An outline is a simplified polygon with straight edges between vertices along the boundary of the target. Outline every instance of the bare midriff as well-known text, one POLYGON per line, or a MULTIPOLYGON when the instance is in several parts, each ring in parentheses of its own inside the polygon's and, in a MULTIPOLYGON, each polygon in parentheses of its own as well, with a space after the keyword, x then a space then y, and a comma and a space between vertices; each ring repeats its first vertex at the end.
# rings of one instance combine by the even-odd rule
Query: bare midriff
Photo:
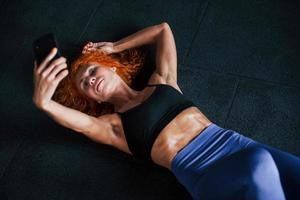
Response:
POLYGON ((185 109, 174 118, 167 126, 163 128, 159 135, 156 139, 152 147, 151 153, 151 157, 153 161, 157 164, 167 168, 171 170, 171 163, 176 154, 190 142, 194 138, 198 135, 207 127, 212 123, 198 108, 193 106, 185 109))
MULTIPOLYGON (((167 168, 171 170, 171 164, 173 159, 178 152, 182 149, 193 139, 197 136, 202 133, 202 131, 212 123, 197 107, 193 106, 183 110, 164 127, 161 131, 158 136, 155 140, 151 150, 151 158, 153 162, 159 165, 167 168)), ((117 148, 123 151, 132 155, 127 143, 122 124, 122 122, 117 113, 112 115, 108 115, 107 121, 112 125, 110 130, 111 134, 116 136, 112 145, 117 148)))

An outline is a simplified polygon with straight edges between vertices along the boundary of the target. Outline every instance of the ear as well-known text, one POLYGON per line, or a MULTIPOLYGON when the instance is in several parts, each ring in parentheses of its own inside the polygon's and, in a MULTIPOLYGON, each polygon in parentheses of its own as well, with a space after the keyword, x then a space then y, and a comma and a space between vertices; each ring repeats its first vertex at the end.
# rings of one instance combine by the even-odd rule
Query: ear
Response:
POLYGON ((115 72, 116 72, 116 67, 112 67, 111 69, 115 72))

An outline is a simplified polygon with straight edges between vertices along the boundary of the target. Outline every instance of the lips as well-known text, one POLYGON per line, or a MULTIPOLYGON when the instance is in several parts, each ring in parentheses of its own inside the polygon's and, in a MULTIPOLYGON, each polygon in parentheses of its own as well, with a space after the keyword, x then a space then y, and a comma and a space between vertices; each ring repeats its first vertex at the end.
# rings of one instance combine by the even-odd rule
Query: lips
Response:
POLYGON ((102 78, 98 83, 96 87, 96 91, 99 92, 100 92, 100 86, 102 82, 104 79, 102 78))

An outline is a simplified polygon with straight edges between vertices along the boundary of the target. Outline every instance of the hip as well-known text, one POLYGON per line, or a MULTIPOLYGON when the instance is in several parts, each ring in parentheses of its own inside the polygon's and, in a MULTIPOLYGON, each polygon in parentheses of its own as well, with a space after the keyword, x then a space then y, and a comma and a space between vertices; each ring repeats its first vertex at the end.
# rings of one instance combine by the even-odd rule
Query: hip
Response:
POLYGON ((228 129, 223 128, 213 123, 205 129, 187 145, 182 149, 178 152, 171 162, 171 171, 184 186, 188 182, 189 184, 202 173, 202 171, 217 161, 225 157, 243 149, 252 144, 256 142, 253 140, 235 131, 228 129))

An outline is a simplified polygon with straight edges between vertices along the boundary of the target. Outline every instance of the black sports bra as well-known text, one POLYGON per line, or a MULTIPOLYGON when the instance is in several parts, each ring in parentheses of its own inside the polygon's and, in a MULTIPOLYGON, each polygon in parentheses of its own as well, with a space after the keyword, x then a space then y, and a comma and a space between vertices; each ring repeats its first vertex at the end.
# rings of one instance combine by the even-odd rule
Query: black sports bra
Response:
POLYGON ((196 106, 193 102, 189 100, 181 93, 173 87, 169 85, 165 84, 155 84, 146 86, 156 86, 155 90, 152 93, 145 101, 138 105, 122 113, 116 112, 120 114, 125 136, 130 150, 135 157, 144 159, 149 160, 151 159, 151 149, 153 145, 155 140, 163 128, 174 118, 183 110, 188 107, 196 106))

